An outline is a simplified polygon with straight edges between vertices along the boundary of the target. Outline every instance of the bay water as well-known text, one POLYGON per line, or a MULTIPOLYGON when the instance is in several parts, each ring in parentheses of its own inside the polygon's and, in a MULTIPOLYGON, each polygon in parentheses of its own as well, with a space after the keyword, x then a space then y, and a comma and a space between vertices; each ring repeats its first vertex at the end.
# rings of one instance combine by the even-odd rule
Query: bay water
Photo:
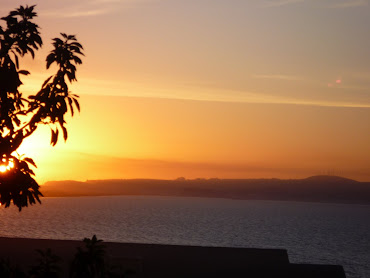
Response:
POLYGON ((23 209, 21 213, 14 207, 0 209, 0 237, 11 237, 58 239, 71 239, 78 240, 95 235, 104 241, 188 245, 236 247, 273 248, 287 249, 290 261, 294 263, 337 264, 343 265, 348 278, 363 278, 370 277, 370 206, 362 205, 270 201, 260 201, 202 198, 146 196, 104 196, 100 197, 43 198, 41 205, 36 205, 23 209))

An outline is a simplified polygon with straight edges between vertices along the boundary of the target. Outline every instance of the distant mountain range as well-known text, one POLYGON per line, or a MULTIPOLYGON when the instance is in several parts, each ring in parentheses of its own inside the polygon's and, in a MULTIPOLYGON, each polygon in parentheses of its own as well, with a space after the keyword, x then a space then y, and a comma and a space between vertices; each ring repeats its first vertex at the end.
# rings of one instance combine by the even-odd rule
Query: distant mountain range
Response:
POLYGON ((71 181, 53 181, 45 183, 41 188, 41 192, 47 197, 97 196, 118 195, 172 196, 195 197, 222 198, 256 200, 282 200, 316 202, 353 203, 370 204, 370 182, 360 182, 342 177, 332 176, 314 176, 304 179, 191 179, 179 178, 175 180, 139 179, 105 180, 89 180, 85 182, 71 181))

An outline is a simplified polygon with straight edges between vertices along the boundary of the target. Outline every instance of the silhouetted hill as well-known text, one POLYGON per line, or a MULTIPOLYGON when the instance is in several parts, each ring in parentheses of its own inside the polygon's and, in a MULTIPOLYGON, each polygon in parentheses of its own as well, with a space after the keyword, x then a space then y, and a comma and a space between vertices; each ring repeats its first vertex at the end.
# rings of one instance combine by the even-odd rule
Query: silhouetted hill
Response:
POLYGON ((359 182, 354 180, 333 176, 315 176, 303 179, 192 179, 190 180, 182 178, 174 180, 134 179, 110 180, 89 180, 85 182, 71 181, 54 181, 45 183, 41 188, 44 195, 49 197, 64 196, 91 196, 114 195, 148 195, 167 196, 202 197, 242 199, 267 200, 292 200, 297 201, 320 202, 357 203, 370 204, 370 182, 359 182))
POLYGON ((357 183, 357 181, 350 179, 342 177, 337 176, 321 175, 315 175, 317 176, 312 176, 305 179, 303 179, 309 181, 313 182, 317 182, 332 183, 357 183))

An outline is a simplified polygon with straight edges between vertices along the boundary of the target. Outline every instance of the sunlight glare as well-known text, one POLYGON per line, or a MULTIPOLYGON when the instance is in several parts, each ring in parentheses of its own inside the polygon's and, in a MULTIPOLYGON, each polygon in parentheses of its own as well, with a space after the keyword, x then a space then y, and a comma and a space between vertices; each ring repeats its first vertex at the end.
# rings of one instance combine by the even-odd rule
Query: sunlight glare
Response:
POLYGON ((9 161, 7 165, 0 165, 0 172, 3 173, 10 170, 10 169, 14 167, 14 163, 13 161, 9 161))

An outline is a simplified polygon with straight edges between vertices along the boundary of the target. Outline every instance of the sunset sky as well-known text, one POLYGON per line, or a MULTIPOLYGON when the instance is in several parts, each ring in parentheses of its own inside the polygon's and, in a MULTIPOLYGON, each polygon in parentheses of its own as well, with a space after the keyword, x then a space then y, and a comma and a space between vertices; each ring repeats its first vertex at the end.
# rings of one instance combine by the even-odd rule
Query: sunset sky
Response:
POLYGON ((24 78, 20 90, 25 93, 36 93, 42 83, 54 70, 45 70, 45 58, 51 48, 51 39, 60 33, 75 34, 84 47, 86 56, 77 72, 78 83, 71 87, 72 92, 80 95, 81 114, 68 120, 69 140, 65 143, 60 141, 56 147, 50 147, 50 132, 48 127, 42 128, 24 143, 20 152, 34 158, 38 166, 36 179, 41 183, 51 180, 77 180, 119 178, 212 178, 300 178, 321 174, 333 174, 370 182, 370 0, 89 0, 43 0, 27 1, 1 0, 1 17, 20 5, 35 4, 44 45, 33 60, 29 57, 22 59, 20 67, 30 71, 31 75, 24 78))

